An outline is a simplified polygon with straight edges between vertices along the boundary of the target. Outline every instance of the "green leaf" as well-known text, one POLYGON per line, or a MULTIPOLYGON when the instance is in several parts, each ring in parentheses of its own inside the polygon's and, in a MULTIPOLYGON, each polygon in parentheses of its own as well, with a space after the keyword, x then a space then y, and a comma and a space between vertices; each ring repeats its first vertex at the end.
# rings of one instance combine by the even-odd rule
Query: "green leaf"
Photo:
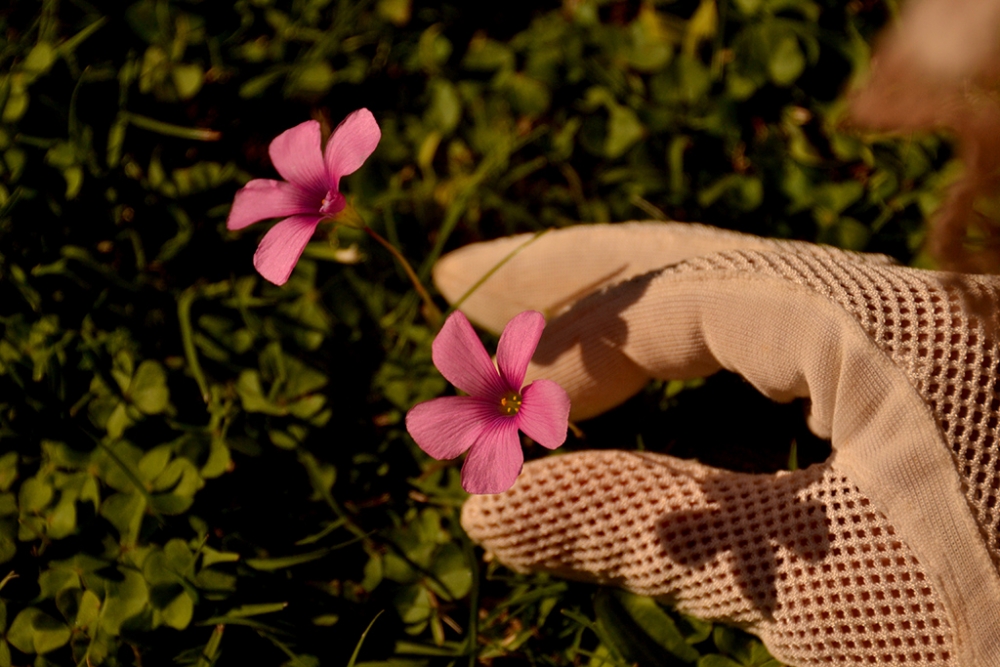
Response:
MULTIPOLYGON (((185 457, 178 457, 173 459, 152 483, 152 490, 156 492, 169 492, 173 495, 186 500, 191 499, 203 484, 193 463, 185 457)), ((153 497, 159 504, 163 498, 162 493, 153 497)))
POLYGON ((710 637, 714 626, 712 622, 700 619, 695 617, 682 614, 680 619, 683 626, 686 626, 685 635, 685 640, 690 644, 697 644, 705 640, 710 637))
POLYGON ((67 200, 71 200, 75 198, 82 188, 84 176, 83 168, 79 165, 72 165, 61 171, 66 184, 64 195, 67 200))
POLYGON ((154 549, 145 559, 143 563, 142 570, 143 576, 148 584, 153 586, 162 585, 168 585, 178 583, 181 579, 183 572, 179 572, 170 566, 169 559, 163 550, 159 549, 154 549))
POLYGON ((394 603, 404 623, 409 624, 416 624, 425 622, 431 616, 432 607, 428 591, 421 585, 411 585, 400 588, 394 599, 394 603))
POLYGON ((744 667, 742 663, 736 662, 724 656, 717 654, 712 654, 700 657, 696 664, 699 667, 744 667))
POLYGON ((740 11, 742 13, 747 16, 751 16, 757 13, 763 3, 763 0, 735 0, 735 4, 740 11))
POLYGON ((160 610, 161 615, 164 623, 170 627, 180 630, 185 629, 190 623, 193 617, 194 609, 194 601, 186 591, 181 591, 167 606, 160 610))
POLYGON ((173 454, 171 445, 161 445, 150 450, 142 457, 137 465, 137 470, 141 479, 149 484, 162 473, 171 459, 173 454))
POLYGON ((221 552, 207 546, 201 548, 202 560, 202 567, 205 568, 217 563, 235 562, 240 559, 240 554, 232 552, 221 552))
POLYGON ((839 219, 836 225, 836 246, 850 250, 861 251, 867 246, 872 234, 871 229, 854 218, 844 217, 839 219))
POLYGON ((209 568, 202 568, 194 579, 194 583, 201 589, 216 594, 223 592, 231 592, 235 590, 237 582, 237 577, 233 575, 209 568))
POLYGON ((166 409, 169 402, 169 392, 166 385, 166 373, 162 365, 152 360, 144 360, 137 368, 128 390, 127 395, 132 403, 142 412, 146 414, 157 414, 162 412, 166 409))
POLYGON ((262 571, 273 571, 283 569, 310 562, 326 556, 332 550, 328 549, 323 549, 315 551, 291 556, 271 558, 254 558, 245 560, 246 564, 255 569, 262 571))
POLYGON ((440 586, 432 579, 427 579, 426 584, 437 594, 455 600, 463 598, 468 594, 472 584, 472 572, 461 548, 452 541, 442 546, 435 558, 431 570, 441 584, 447 587, 447 591, 440 590, 440 586))
POLYGON ((112 123, 108 133, 106 152, 106 162, 109 168, 117 168, 120 162, 128 124, 127 117, 119 114, 119 117, 112 123))
POLYGON ((637 17, 629 26, 630 46, 628 56, 629 64, 635 69, 646 72, 654 72, 660 70, 669 62, 673 55, 673 41, 659 14, 650 5, 643 5, 637 17))
POLYGON ((726 202, 741 210, 748 211, 756 209, 763 202, 763 185, 759 178, 735 173, 726 175, 698 193, 698 204, 704 207, 709 207, 724 197, 726 202))
POLYGON ((204 648, 200 653, 195 667, 209 667, 214 664, 219 651, 222 637, 225 626, 220 624, 215 626, 213 632, 204 648))
POLYGON ((142 612, 149 602, 149 592, 146 583, 141 574, 132 570, 125 570, 121 581, 104 580, 105 586, 105 596, 103 604, 103 611, 100 616, 102 629, 112 636, 116 636, 120 634, 122 623, 142 612))
POLYGON ((613 159, 621 156, 644 136, 645 130, 637 115, 629 108, 618 105, 610 105, 607 134, 604 145, 604 152, 606 156, 613 159))
POLYGON ((756 666, 763 665, 774 660, 759 639, 755 637, 737 629, 723 626, 716 626, 713 632, 713 640, 719 650, 735 659, 739 665, 756 666))
POLYGON ((209 450, 209 456, 199 471, 200 476, 204 479, 213 479, 220 476, 229 470, 232 464, 232 460, 229 448, 221 438, 214 438, 210 441, 209 450))
POLYGON ((805 57, 800 48, 797 38, 793 35, 784 35, 773 47, 768 62, 768 69, 771 80, 778 86, 787 86, 797 80, 804 70, 806 63, 805 57))
POLYGON ((287 409, 281 406, 276 405, 265 397, 259 372, 255 370, 243 370, 237 380, 236 389, 241 401, 243 409, 249 412, 257 412, 278 416, 287 414, 287 409))
POLYGON ((201 66, 197 64, 175 64, 171 70, 171 76, 179 97, 184 100, 190 99, 196 95, 203 85, 204 79, 204 72, 201 66))
POLYGON ((378 0, 377 9, 379 16, 399 27, 405 26, 410 21, 412 10, 412 0, 378 0))
POLYGON ((442 35, 443 28, 442 24, 434 24, 427 28, 420 36, 417 49, 415 54, 416 66, 421 68, 428 72, 433 72, 450 57, 452 50, 452 43, 442 35))
POLYGON ((373 591, 382 582, 384 574, 383 571, 383 560, 381 555, 377 552, 371 552, 363 570, 364 576, 359 585, 366 591, 373 591))
POLYGON ((424 121, 427 126, 435 128, 443 135, 450 135, 457 126, 461 116, 461 102, 454 85, 446 79, 434 78, 428 83, 428 93, 430 97, 430 102, 427 106, 424 116, 424 121))
POLYGON ((687 643, 674 622, 652 599, 622 591, 602 588, 595 594, 594 609, 598 620, 613 642, 615 647, 626 659, 645 665, 680 665, 692 662, 698 658, 698 652, 687 643))
POLYGON ((291 92, 309 96, 313 96, 327 92, 334 83, 336 78, 334 70, 326 60, 307 62, 297 67, 289 81, 289 88, 291 92))
POLYGON ((242 605, 227 612, 226 616, 233 618, 243 618, 278 612, 283 610, 288 606, 288 602, 278 602, 276 603, 267 603, 242 605))
POLYGON ((16 496, 12 493, 4 493, 0 495, 0 517, 6 516, 10 516, 18 514, 18 506, 16 496))
POLYGON ((64 646, 70 640, 71 630, 63 623, 34 607, 28 607, 20 612, 11 625, 6 636, 7 640, 22 652, 30 654, 44 654, 64 646))
POLYGON ((240 86, 239 93, 240 97, 244 99, 258 97, 264 94, 266 90, 283 76, 283 71, 271 71, 264 74, 257 76, 246 81, 240 86))
POLYGON ((75 533, 77 529, 77 522, 76 499, 69 496, 64 492, 59 502, 51 513, 47 517, 48 522, 47 535, 53 539, 62 539, 75 533))
POLYGON ((702 0, 689 21, 684 38, 684 52, 690 56, 695 55, 698 45, 703 41, 714 37, 718 29, 719 17, 715 0, 702 0))
POLYGON ((127 413, 125 403, 118 403, 107 420, 106 427, 109 436, 113 439, 119 439, 123 435, 124 431, 132 422, 127 413))
POLYGON ((135 493, 116 493, 107 498, 101 505, 100 514, 104 517, 119 531, 121 544, 130 545, 135 543, 146 508, 146 500, 142 495, 135 493))
MULTIPOLYGON (((27 92, 25 77, 18 77, 12 81, 0 120, 10 123, 18 121, 25 113, 29 105, 30 98, 27 92)), ((6 151, 5 156, 9 165, 15 159, 24 159, 24 153, 17 148, 13 147, 6 151)), ((11 171, 17 173, 21 170, 11 165, 11 171)))
POLYGON ((6 562, 13 558, 16 553, 16 538, 18 530, 16 522, 3 520, 0 523, 0 563, 6 562))
POLYGON ((12 451, 0 456, 0 491, 7 492, 13 483, 17 479, 18 473, 17 467, 18 459, 18 454, 12 451))
POLYGON ((54 492, 50 484, 37 477, 33 477, 24 481, 19 492, 19 506, 22 513, 29 513, 38 512, 47 507, 53 498, 54 492))
POLYGON ((551 103, 551 94, 549 88, 543 83, 522 73, 506 73, 498 76, 496 83, 498 89, 505 91, 510 98, 512 105, 517 112, 530 116, 537 116, 547 111, 551 103))
POLYGON ((405 559, 391 551, 383 555, 383 576, 388 580, 403 584, 415 582, 418 577, 416 572, 405 559))
POLYGON ((470 42, 469 47, 462 61, 462 66, 468 70, 493 71, 513 68, 515 64, 515 56, 512 50, 502 42, 491 39, 481 34, 473 37, 470 42))
POLYGON ((54 63, 58 55, 56 50, 50 43, 43 41, 39 41, 32 49, 22 63, 22 67, 26 70, 37 76, 46 73, 54 63))
POLYGON ((40 591, 40 597, 44 599, 55 599, 60 592, 66 589, 80 588, 81 583, 79 574, 73 569, 66 567, 51 567, 40 574, 38 580, 40 591))
POLYGON ((91 591, 85 590, 82 595, 78 605, 76 616, 73 622, 74 627, 79 628, 85 628, 97 621, 100 612, 101 602, 98 596, 91 591))

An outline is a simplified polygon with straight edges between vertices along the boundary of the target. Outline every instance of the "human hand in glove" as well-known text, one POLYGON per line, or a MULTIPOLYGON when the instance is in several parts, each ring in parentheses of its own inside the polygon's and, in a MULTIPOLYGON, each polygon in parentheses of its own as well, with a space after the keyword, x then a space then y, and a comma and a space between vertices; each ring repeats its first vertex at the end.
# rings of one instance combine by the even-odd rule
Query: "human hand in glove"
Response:
MULTIPOLYGON (((510 567, 612 585, 659 598, 692 615, 737 625, 759 636, 776 658, 793 665, 864 664, 1000 667, 1000 391, 997 313, 1000 277, 943 274, 900 267, 884 256, 856 254, 800 242, 775 241, 678 222, 579 226, 548 233, 525 247, 484 282, 460 307, 471 320, 495 332, 521 310, 540 310, 549 320, 525 381, 543 377, 558 382, 572 397, 571 419, 584 420, 626 401, 651 379, 688 379, 727 369, 739 374, 772 400, 810 399, 809 428, 832 443, 832 457, 807 469, 768 475, 736 473, 650 452, 592 451, 548 457, 526 464, 515 486, 504 494, 470 497, 461 518, 468 534, 510 567)), ((531 236, 520 236, 469 246, 444 257, 435 268, 435 282, 451 302, 531 236)))

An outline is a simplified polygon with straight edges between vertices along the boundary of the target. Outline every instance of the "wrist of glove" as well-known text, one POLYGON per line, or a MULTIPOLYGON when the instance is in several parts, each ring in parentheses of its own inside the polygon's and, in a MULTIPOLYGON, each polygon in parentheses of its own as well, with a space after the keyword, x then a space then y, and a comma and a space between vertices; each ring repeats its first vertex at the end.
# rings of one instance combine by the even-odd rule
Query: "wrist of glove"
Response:
MULTIPOLYGON (((463 509, 463 524, 472 537, 514 569, 551 571, 568 577, 617 585, 668 601, 686 612, 739 625, 760 636, 776 658, 795 665, 840 664, 1000 665, 1000 537, 997 364, 1000 359, 993 321, 983 322, 981 313, 994 313, 1000 281, 991 277, 944 274, 895 266, 889 259, 795 242, 779 242, 677 222, 579 226, 549 233, 533 242, 493 274, 461 307, 472 320, 495 331, 522 309, 539 309, 550 318, 527 376, 558 381, 573 398, 572 419, 587 419, 625 401, 652 378, 679 379, 706 376, 720 369, 734 370, 773 400, 810 399, 809 428, 832 443, 831 459, 802 471, 748 476, 646 452, 588 452, 550 457, 527 464, 517 484, 504 495, 471 497, 463 509)), ((434 281, 452 301, 529 237, 523 236, 465 247, 440 260, 434 281)))

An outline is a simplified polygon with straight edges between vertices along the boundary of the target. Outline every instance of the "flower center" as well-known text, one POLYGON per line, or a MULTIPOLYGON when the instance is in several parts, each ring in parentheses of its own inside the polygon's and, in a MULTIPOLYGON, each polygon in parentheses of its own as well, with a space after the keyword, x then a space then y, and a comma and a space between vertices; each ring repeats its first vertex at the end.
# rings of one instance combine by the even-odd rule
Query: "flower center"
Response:
POLYGON ((322 215, 332 217, 345 208, 345 197, 338 191, 330 189, 321 201, 319 211, 322 215))
POLYGON ((519 412, 523 399, 520 393, 510 391, 503 395, 500 400, 498 408, 501 415, 510 416, 517 414, 519 412))

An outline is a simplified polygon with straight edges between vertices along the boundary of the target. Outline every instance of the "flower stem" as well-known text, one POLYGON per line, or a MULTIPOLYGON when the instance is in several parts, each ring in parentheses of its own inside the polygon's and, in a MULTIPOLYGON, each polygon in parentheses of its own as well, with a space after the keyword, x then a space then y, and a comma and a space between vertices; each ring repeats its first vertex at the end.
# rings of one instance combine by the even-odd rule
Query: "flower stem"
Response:
POLYGON ((390 252, 406 273, 414 288, 423 301, 425 308, 425 315, 433 327, 438 327, 442 319, 442 314, 425 288, 411 265, 395 246, 376 232, 366 224, 362 226, 366 233, 390 252))

